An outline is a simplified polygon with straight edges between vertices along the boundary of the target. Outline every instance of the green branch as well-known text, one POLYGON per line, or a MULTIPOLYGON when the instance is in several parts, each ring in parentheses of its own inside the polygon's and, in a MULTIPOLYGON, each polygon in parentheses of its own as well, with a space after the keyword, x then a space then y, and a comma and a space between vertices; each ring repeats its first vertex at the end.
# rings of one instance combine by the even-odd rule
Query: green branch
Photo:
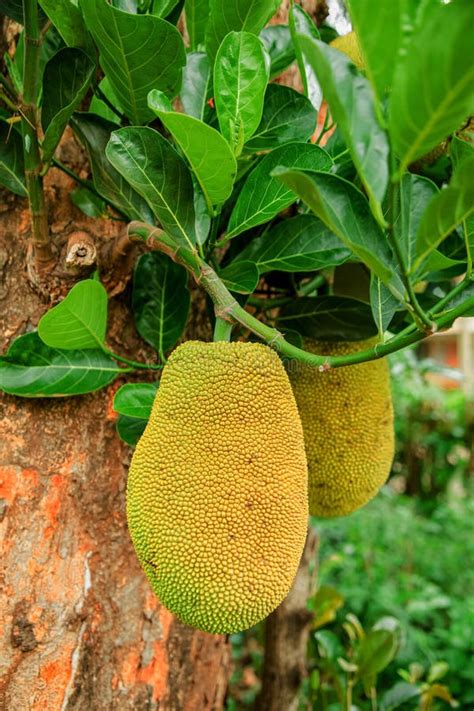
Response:
MULTIPOLYGON (((232 320, 239 323, 274 348, 283 356, 317 367, 322 371, 378 359, 427 338, 428 334, 423 328, 417 328, 415 332, 398 334, 385 343, 379 343, 368 349, 343 356, 325 356, 309 353, 287 342, 282 333, 260 321, 241 307, 209 264, 200 258, 197 252, 177 246, 171 238, 158 228, 139 222, 132 222, 129 226, 129 237, 136 236, 153 243, 156 248, 169 255, 172 259, 186 268, 206 291, 214 303, 216 316, 226 320, 232 320)), ((474 295, 463 303, 434 319, 435 331, 449 328, 456 319, 474 306, 474 295)))
POLYGON ((230 341, 232 330, 234 325, 232 321, 229 321, 220 317, 216 317, 213 340, 216 342, 219 341, 230 341))
POLYGON ((49 235, 49 228, 41 172, 42 167, 38 136, 38 113, 37 98, 39 93, 40 75, 39 67, 41 46, 41 36, 38 13, 38 8, 36 0, 23 0, 24 26, 24 50, 23 93, 21 111, 22 119, 25 178, 31 212, 33 253, 38 271, 40 272, 53 261, 53 257, 49 235))

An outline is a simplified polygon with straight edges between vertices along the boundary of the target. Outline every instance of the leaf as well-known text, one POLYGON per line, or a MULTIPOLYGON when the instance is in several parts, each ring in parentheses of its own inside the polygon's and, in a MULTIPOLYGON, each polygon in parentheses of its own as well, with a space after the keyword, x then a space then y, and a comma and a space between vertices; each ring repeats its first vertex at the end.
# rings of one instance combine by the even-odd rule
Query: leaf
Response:
POLYGON ((121 373, 126 372, 116 364, 114 360, 100 350, 83 350, 65 351, 50 347, 43 343, 36 332, 32 332, 15 339, 4 357, 0 357, 0 390, 13 395, 27 397, 53 397, 79 395, 97 390, 108 385, 121 373))
POLYGON ((388 2, 381 3, 377 0, 349 0, 349 7, 353 28, 357 35, 364 61, 366 73, 380 101, 391 84, 403 36, 403 23, 406 23, 406 0, 392 0, 388 2))
POLYGON ((227 235, 228 239, 237 235, 252 227, 266 222, 297 200, 295 193, 271 175, 272 171, 278 166, 285 165, 295 168, 312 168, 322 170, 330 170, 332 166, 332 160, 322 148, 311 144, 297 143, 289 143, 274 150, 265 156, 250 173, 239 195, 229 220, 227 235))
POLYGON ((377 630, 370 630, 361 642, 357 652, 356 659, 359 668, 358 675, 361 678, 378 674, 387 667, 394 657, 397 649, 397 637, 392 631, 383 629, 377 630))
POLYGON ((362 182, 368 194, 374 212, 380 211, 379 205, 385 194, 388 181, 388 159, 389 147, 387 137, 376 118, 374 97, 371 86, 367 79, 360 75, 351 61, 346 55, 320 41, 300 34, 300 41, 305 57, 316 73, 331 110, 332 116, 344 138, 362 182))
POLYGON ((127 444, 133 447, 137 444, 145 429, 147 424, 146 420, 139 418, 129 417, 125 415, 119 415, 119 416, 116 422, 116 427, 119 437, 127 444))
POLYGON ((403 176, 400 186, 400 208, 399 217, 395 225, 395 231, 403 256, 406 268, 410 273, 416 258, 416 250, 417 234, 422 217, 430 201, 439 191, 435 184, 427 178, 408 173, 403 176))
POLYGON ((21 135, 12 127, 0 120, 0 184, 4 186, 19 196, 24 197, 28 195, 25 184, 23 153, 23 148, 21 135))
POLYGON ((445 676, 449 670, 449 664, 443 660, 439 662, 435 662, 431 667, 427 678, 427 682, 431 684, 435 681, 437 681, 445 676))
POLYGON ((377 276, 372 274, 370 285, 370 302, 372 313, 374 320, 377 325, 380 337, 385 333, 395 313, 400 306, 400 302, 377 276))
POLYGON ((85 50, 93 57, 93 44, 86 28, 81 12, 72 0, 39 0, 40 5, 67 45, 73 47, 77 47, 85 50))
POLYGON ((191 50, 195 51, 198 47, 204 43, 205 31, 209 14, 209 0, 185 0, 186 27, 188 32, 191 50))
POLYGON ((142 220, 149 223, 154 223, 153 213, 148 206, 145 200, 133 189, 107 159, 105 155, 105 150, 112 131, 116 129, 117 125, 93 114, 83 113, 75 113, 71 121, 72 128, 86 148, 91 166, 94 184, 99 193, 114 205, 131 220, 142 220))
POLYGON ((159 381, 151 383, 126 383, 118 389, 114 397, 113 408, 117 413, 133 418, 141 419, 146 421, 149 419, 154 400, 159 386, 159 381))
POLYGON ((214 100, 221 133, 229 144, 236 155, 240 154, 244 143, 252 136, 259 125, 262 115, 265 92, 269 77, 269 63, 265 48, 259 38, 247 32, 230 32, 223 40, 216 57, 214 68, 214 100))
POLYGON ((460 163, 454 171, 449 185, 434 196, 428 205, 420 221, 416 238, 417 256, 413 268, 417 268, 430 252, 438 246, 454 229, 458 225, 467 220, 474 211, 474 155, 460 163))
POLYGON ((244 31, 255 34, 259 33, 278 9, 280 0, 241 0, 209 0, 209 19, 207 24, 205 36, 206 50, 211 59, 215 57, 223 39, 230 31, 244 31))
POLYGON ((212 85, 212 80, 209 59, 205 53, 195 52, 187 55, 187 62, 183 72, 183 78, 180 97, 185 113, 206 122, 210 115, 211 111, 208 101, 211 97, 212 85))
POLYGON ((311 103, 306 97, 290 88, 279 84, 270 84, 267 88, 261 121, 252 138, 245 144, 245 151, 259 151, 270 150, 280 145, 294 141, 303 143, 309 140, 316 128, 317 114, 311 103))
POLYGON ((109 104, 99 96, 98 92, 93 96, 89 107, 89 113, 95 114, 104 118, 114 123, 120 122, 123 111, 119 101, 114 93, 109 81, 106 76, 98 83, 98 88, 100 91, 109 102, 109 104), (110 104, 114 107, 115 111, 108 105, 110 104))
POLYGON ((209 235, 211 224, 211 218, 205 197, 196 179, 193 176, 194 199, 195 221, 195 228, 197 244, 202 245, 205 243, 209 235))
POLYGON ((126 115, 132 123, 139 124, 145 123, 151 119, 153 115, 147 105, 147 96, 149 91, 154 88, 161 90, 173 99, 180 87, 182 67, 185 63, 185 54, 183 42, 180 34, 174 26, 162 19, 152 15, 133 15, 114 8, 104 0, 81 0, 81 6, 87 26, 99 49, 99 58, 100 64, 120 102, 126 115))
POLYGON ((334 587, 322 585, 317 591, 310 600, 311 611, 313 612, 313 619, 312 628, 315 629, 322 627, 336 619, 337 611, 344 605, 344 598, 334 587))
POLYGON ((370 306, 363 302, 346 297, 332 296, 322 296, 320 297, 300 297, 281 309, 278 320, 278 324, 298 331, 302 336, 322 340, 327 339, 333 341, 354 341, 367 339, 377 335, 377 328, 372 316, 370 306))
POLYGON ((153 252, 142 255, 136 265, 134 275, 132 301, 136 327, 141 337, 154 347, 163 360, 164 353, 175 345, 184 330, 188 316, 190 301, 190 296, 187 287, 187 272, 163 253, 153 252))
POLYGON ((70 192, 70 199, 83 213, 89 217, 96 218, 102 218, 107 217, 106 203, 93 192, 84 187, 79 187, 70 192))
POLYGON ((38 333, 42 341, 47 345, 53 348, 70 349, 79 349, 100 348, 104 345, 107 322, 107 311, 108 301, 107 292, 100 282, 93 279, 87 279, 77 283, 60 303, 45 313, 40 320, 38 326, 38 333))
POLYGON ((393 265, 393 257, 379 226, 370 212, 368 204, 363 194, 350 183, 339 177, 331 174, 311 171, 305 172, 280 168, 273 172, 284 184, 295 192, 326 225, 332 231, 399 297, 403 296, 403 288, 393 265))
POLYGON ((44 136, 42 143, 43 161, 49 162, 74 111, 86 94, 96 66, 84 51, 70 47, 59 50, 46 65, 43 77, 43 103, 41 117, 44 136))
POLYGON ((195 242, 193 191, 191 175, 185 162, 167 140, 156 131, 147 127, 126 127, 113 132, 106 149, 106 156, 111 163, 137 192, 147 201, 163 229, 180 244, 191 248, 195 242))
POLYGON ((219 272, 219 276, 230 291, 246 294, 251 293, 256 289, 259 279, 259 271, 256 265, 250 261, 242 261, 238 260, 231 263, 219 272))
POLYGON ((189 162, 200 185, 207 202, 210 212, 213 205, 223 203, 231 194, 237 169, 236 160, 225 139, 213 128, 193 117, 173 111, 171 105, 163 93, 153 90, 149 95, 148 100, 149 106, 157 115, 176 141, 189 162))
MULTIPOLYGON (((24 24, 23 15, 23 4, 22 0, 2 0, 1 5, 1 12, 21 24, 24 24)), ((39 24, 43 25, 47 19, 41 9, 39 9, 39 24)))
POLYGON ((167 18, 176 6, 180 0, 153 0, 152 5, 152 10, 151 14, 163 18, 167 18))
POLYGON ((415 685, 404 682, 398 682, 389 690, 385 693, 382 699, 381 711, 392 711, 398 708, 408 701, 412 700, 420 695, 420 691, 415 685))
POLYGON ((323 99, 321 87, 314 69, 308 61, 304 58, 300 45, 298 35, 302 35, 319 40, 320 36, 318 29, 309 15, 300 5, 292 5, 291 11, 294 23, 294 43, 297 48, 298 64, 305 88, 305 92, 315 109, 319 110, 323 99))
POLYGON ((472 25, 472 3, 468 0, 460 0, 450 3, 432 3, 423 15, 419 25, 395 70, 389 109, 389 129, 394 148, 400 159, 399 174, 403 172, 411 163, 428 152, 459 127, 463 120, 473 112, 474 86, 474 66, 472 61, 471 38, 466 28, 472 25))
POLYGON ((249 260, 255 263, 260 274, 275 270, 287 272, 301 272, 314 271, 343 263, 351 256, 351 251, 344 246, 337 236, 327 229, 322 221, 308 214, 303 214, 284 220, 261 236, 253 239, 234 261, 249 260))
POLYGON ((288 25, 270 25, 262 30, 259 36, 270 57, 271 62, 270 69, 270 79, 273 79, 283 72, 295 59, 295 54, 290 32, 288 25))

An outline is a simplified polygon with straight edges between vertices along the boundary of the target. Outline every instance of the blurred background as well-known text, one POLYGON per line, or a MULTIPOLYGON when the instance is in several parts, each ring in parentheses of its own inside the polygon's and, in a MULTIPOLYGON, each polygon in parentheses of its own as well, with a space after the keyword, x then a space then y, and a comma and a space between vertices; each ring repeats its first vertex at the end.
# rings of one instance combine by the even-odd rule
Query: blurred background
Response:
MULTIPOLYGON (((312 621, 307 654, 307 676, 300 691, 300 708, 320 711, 416 709, 474 709, 474 499, 474 317, 457 322, 449 332, 437 334, 420 348, 399 352, 390 358, 395 416, 397 449, 389 482, 372 502, 349 517, 311 521, 317 533, 318 556, 314 564, 315 592, 307 599, 312 621), (352 661, 362 639, 366 661, 365 672, 356 672, 352 661)), ((233 673, 227 711, 252 708, 260 690, 263 660, 263 626, 232 637, 233 673)))

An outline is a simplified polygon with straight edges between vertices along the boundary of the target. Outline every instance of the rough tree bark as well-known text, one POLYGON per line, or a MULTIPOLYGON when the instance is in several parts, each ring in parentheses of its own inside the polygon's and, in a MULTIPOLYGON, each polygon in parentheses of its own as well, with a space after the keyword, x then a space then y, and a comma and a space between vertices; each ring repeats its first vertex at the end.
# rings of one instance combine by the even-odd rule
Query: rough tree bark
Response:
POLYGON ((300 686, 306 674, 307 645, 312 615, 307 609, 307 601, 314 587, 317 571, 316 563, 317 557, 317 536, 314 528, 309 528, 304 551, 297 575, 289 594, 282 604, 265 621, 265 644, 262 686, 256 706, 258 711, 297 711, 300 686))
MULTIPOLYGON (((126 473, 131 451, 116 436, 112 400, 120 381, 103 391, 82 397, 53 400, 29 400, 0 395, 0 529, 3 540, 3 566, 0 612, 3 628, 0 641, 0 708, 10 711, 60 711, 143 710, 198 711, 222 708, 228 676, 228 649, 225 637, 198 632, 181 624, 156 601, 132 551, 123 511, 126 473)), ((29 223, 26 202, 2 192, 0 202, 0 353, 13 338, 33 328, 49 303, 31 289, 24 266, 29 223)), ((99 244, 116 239, 121 223, 88 220, 72 204, 67 196, 75 184, 53 168, 48 178, 47 196, 51 228, 59 259, 65 261, 69 235, 79 229, 93 235, 99 244)), ((134 332, 126 295, 111 300, 109 342, 118 352, 138 359, 148 354, 134 332)), ((194 313, 187 336, 209 338, 210 334, 203 329, 203 303, 194 313)), ((69 140, 63 147, 63 159, 71 164, 79 149, 69 140)), ((54 282, 53 300, 73 282, 54 282)), ((80 171, 80 159, 74 167, 80 171)))

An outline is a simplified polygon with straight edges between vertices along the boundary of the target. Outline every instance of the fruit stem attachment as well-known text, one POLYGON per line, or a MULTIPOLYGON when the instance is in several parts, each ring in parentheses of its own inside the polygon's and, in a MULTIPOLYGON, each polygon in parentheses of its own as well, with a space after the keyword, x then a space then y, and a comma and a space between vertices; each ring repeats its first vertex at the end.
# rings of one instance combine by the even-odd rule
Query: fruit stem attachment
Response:
POLYGON ((214 342, 221 341, 230 341, 233 327, 234 324, 230 321, 220 316, 216 316, 213 338, 214 342))
MULTIPOLYGON (((379 343, 362 351, 341 356, 327 356, 310 353, 287 342, 282 334, 276 329, 267 325, 242 308, 211 266, 201 259, 197 252, 178 246, 171 237, 158 228, 141 222, 130 222, 128 232, 131 239, 135 236, 145 240, 151 246, 169 255, 172 259, 186 268, 211 297, 217 313, 242 325, 278 351, 280 355, 292 359, 296 359, 310 366, 317 367, 323 372, 328 370, 378 359, 425 339, 434 331, 427 333, 424 329, 419 327, 412 333, 397 334, 385 343, 379 343)), ((449 328, 456 319, 474 307, 474 294, 457 306, 435 317, 433 321, 438 331, 449 328)))

